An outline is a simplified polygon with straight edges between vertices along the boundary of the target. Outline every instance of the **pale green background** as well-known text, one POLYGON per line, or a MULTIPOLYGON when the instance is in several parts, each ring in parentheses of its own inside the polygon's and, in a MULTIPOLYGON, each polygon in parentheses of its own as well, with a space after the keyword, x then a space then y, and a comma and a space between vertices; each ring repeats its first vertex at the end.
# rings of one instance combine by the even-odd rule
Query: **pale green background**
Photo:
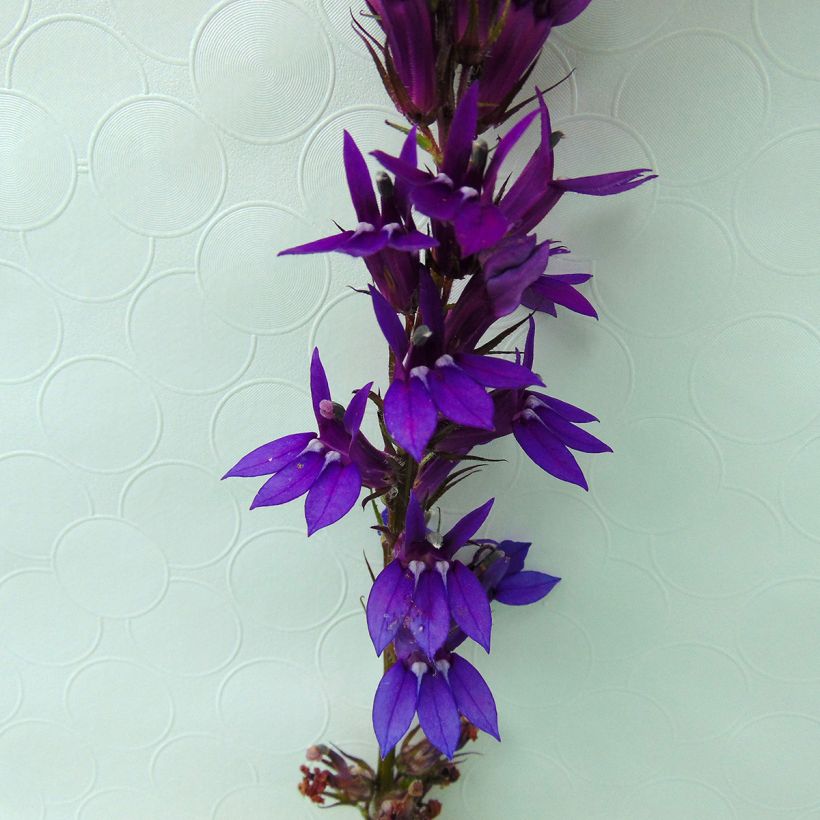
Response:
MULTIPOLYGON (((294 791, 303 748, 321 738, 370 755, 369 702, 379 674, 358 605, 369 584, 360 552, 375 545, 368 517, 356 514, 307 541, 300 506, 247 512, 257 482, 218 483, 217 477, 248 449, 313 424, 305 389, 309 350, 319 344, 337 397, 384 373, 384 351, 365 300, 346 286, 365 282, 364 267, 342 257, 275 260, 275 250, 322 235, 353 218, 341 174, 341 133, 347 127, 365 150, 398 145, 386 97, 351 30, 343 0, 0 0, 0 260, 0 816, 14 820, 254 820, 319 816, 294 791)), ((489 820, 816 820, 820 815, 820 469, 820 229, 820 4, 813 0, 594 0, 589 12, 554 35, 532 79, 548 86, 573 66, 576 74, 549 97, 556 126, 568 135, 557 151, 557 173, 570 176, 649 165, 660 180, 619 199, 566 198, 541 231, 574 249, 562 270, 592 270, 600 322, 565 314, 538 322, 538 367, 554 393, 601 415, 600 434, 616 452, 587 460, 590 494, 551 480, 506 444, 487 453, 510 459, 454 493, 443 510, 449 518, 497 494, 486 535, 533 539, 532 565, 565 578, 544 604, 496 616, 493 657, 472 653, 497 695, 504 744, 483 739, 461 782, 446 792, 444 818, 489 820)))

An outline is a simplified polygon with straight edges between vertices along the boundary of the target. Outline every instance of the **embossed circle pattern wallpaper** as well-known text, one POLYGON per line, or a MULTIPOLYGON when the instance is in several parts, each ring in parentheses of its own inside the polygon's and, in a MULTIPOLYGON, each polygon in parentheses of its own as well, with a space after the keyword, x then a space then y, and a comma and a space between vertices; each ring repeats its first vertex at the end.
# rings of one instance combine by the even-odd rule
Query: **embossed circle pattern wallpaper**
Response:
MULTIPOLYGON (((275 258, 275 251, 324 235, 353 215, 340 167, 343 128, 366 150, 398 148, 402 136, 383 123, 396 117, 352 29, 346 0, 0 0, 0 318, 0 816, 14 820, 287 820, 317 816, 295 789, 305 747, 321 737, 372 759, 370 699, 381 672, 368 639, 359 598, 370 587, 361 552, 379 553, 368 514, 356 513, 307 540, 300 505, 248 512, 248 487, 218 481, 224 470, 259 443, 311 425, 303 378, 316 343, 339 395, 383 372, 382 347, 368 300, 347 287, 365 283, 365 266, 340 256, 275 258)), ((543 87, 576 70, 549 98, 556 126, 567 135, 555 154, 562 177, 633 167, 654 167, 660 180, 614 200, 565 200, 550 218, 551 233, 574 251, 569 263, 595 274, 590 291, 602 318, 539 319, 539 370, 557 394, 594 412, 615 454, 589 461, 591 492, 543 480, 513 444, 491 446, 488 455, 508 460, 450 495, 443 514, 450 521, 493 493, 498 496, 489 527, 533 540, 532 566, 565 579, 545 601, 520 613, 496 612, 497 649, 481 666, 498 699, 504 745, 483 738, 461 781, 445 791, 445 817, 484 820, 817 820, 820 816, 820 310, 820 4, 814 0, 595 0, 584 16, 554 33, 532 80, 543 87)))

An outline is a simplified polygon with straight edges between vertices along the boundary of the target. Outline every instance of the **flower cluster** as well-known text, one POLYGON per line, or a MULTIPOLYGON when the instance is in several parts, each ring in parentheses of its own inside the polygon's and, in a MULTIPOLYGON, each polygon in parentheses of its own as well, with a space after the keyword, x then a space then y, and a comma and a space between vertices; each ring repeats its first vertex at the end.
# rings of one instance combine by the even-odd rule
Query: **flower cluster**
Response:
MULTIPOLYGON (((579 289, 590 274, 551 272, 550 258, 569 251, 554 239, 540 240, 534 232, 565 195, 608 196, 628 191, 654 178, 645 168, 570 179, 555 176, 557 133, 553 131, 546 96, 540 91, 520 105, 513 105, 552 27, 574 20, 590 0, 367 0, 385 40, 354 21, 394 102, 410 122, 400 155, 372 152, 383 169, 373 178, 353 136, 344 132, 343 167, 358 223, 280 254, 341 253, 363 259, 373 281, 361 298, 368 298, 389 356, 388 378, 361 386, 345 407, 333 401, 317 349, 309 370, 316 431, 291 434, 261 446, 240 460, 226 476, 268 476, 251 507, 278 505, 304 495, 308 535, 341 519, 368 489, 364 503, 381 504, 379 531, 385 566, 374 580, 366 605, 367 626, 377 655, 384 655, 385 672, 374 696, 373 721, 382 757, 378 770, 359 767, 354 778, 334 757, 334 774, 306 770, 303 789, 314 797, 336 782, 338 801, 368 804, 371 817, 386 794, 410 807, 412 791, 397 791, 395 748, 417 717, 429 748, 451 760, 463 743, 466 725, 500 738, 495 700, 477 668, 456 650, 468 639, 491 651, 492 603, 521 606, 543 599, 560 579, 523 568, 530 543, 476 538, 493 505, 492 498, 442 534, 430 527, 431 512, 442 495, 482 466, 473 449, 511 434, 531 461, 555 478, 588 489, 574 452, 601 453, 611 449, 582 426, 598 421, 592 414, 552 395, 534 368, 535 312, 556 316, 558 307, 597 319, 596 311, 579 289), (510 173, 510 154, 532 130, 535 146, 519 174, 510 173), (375 445, 360 431, 368 400, 374 404, 383 440, 375 445), (488 127, 502 124, 529 103, 536 103, 491 146, 479 137, 488 127), (526 324, 526 343, 510 355, 500 343, 526 324), (493 336, 497 321, 519 310, 524 316, 493 336), (366 788, 368 797, 353 797, 351 790, 366 788)), ((423 816, 420 802, 407 816, 423 816)))

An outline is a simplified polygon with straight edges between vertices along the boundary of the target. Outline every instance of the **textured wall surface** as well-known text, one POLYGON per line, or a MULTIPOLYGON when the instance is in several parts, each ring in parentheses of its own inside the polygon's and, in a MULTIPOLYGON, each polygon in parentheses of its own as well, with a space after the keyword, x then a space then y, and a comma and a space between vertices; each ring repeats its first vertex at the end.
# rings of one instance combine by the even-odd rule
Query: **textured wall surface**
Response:
MULTIPOLYGON (((309 349, 320 345, 337 396, 383 374, 385 354, 366 301, 346 286, 364 282, 362 267, 343 257, 274 259, 274 250, 322 235, 353 216, 339 168, 343 127, 367 149, 397 145, 385 96, 350 29, 346 0, 0 0, 0 515, 0 816, 14 820, 287 820, 317 816, 294 790, 303 748, 321 738, 372 755, 368 705, 379 674, 358 601, 369 585, 361 551, 375 546, 367 515, 357 513, 307 541, 300 504, 249 513, 255 482, 217 479, 245 451, 278 435, 313 427, 305 389, 309 349)), ((542 605, 497 613, 492 657, 473 656, 497 693, 504 745, 484 739, 463 780, 445 794, 445 817, 484 820, 817 820, 820 816, 820 335, 820 2, 807 0, 596 0, 588 12, 553 37, 534 78, 545 85, 577 70, 550 98, 557 126, 568 136, 558 149, 558 174, 568 176, 639 166, 655 167, 661 180, 615 200, 565 198, 542 234, 562 239, 575 253, 568 263, 596 274, 588 294, 602 311, 599 323, 567 314, 539 321, 537 363, 553 392, 601 415, 600 433, 616 453, 591 459, 589 496, 543 475, 511 446, 488 452, 509 459, 447 500, 446 518, 498 495, 486 534, 534 540, 533 567, 565 577, 542 605)))

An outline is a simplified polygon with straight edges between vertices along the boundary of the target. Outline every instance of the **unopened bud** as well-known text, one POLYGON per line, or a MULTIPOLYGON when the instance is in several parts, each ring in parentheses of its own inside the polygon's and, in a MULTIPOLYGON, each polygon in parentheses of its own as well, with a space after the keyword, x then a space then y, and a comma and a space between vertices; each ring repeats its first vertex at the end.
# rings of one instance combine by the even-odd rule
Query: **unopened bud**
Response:
POLYGON ((433 335, 431 329, 427 326, 422 324, 415 328, 411 337, 412 346, 419 347, 425 344, 431 337, 433 335))
POLYGON ((422 797, 424 794, 424 785, 422 781, 418 779, 411 781, 407 789, 408 795, 414 798, 422 797))

